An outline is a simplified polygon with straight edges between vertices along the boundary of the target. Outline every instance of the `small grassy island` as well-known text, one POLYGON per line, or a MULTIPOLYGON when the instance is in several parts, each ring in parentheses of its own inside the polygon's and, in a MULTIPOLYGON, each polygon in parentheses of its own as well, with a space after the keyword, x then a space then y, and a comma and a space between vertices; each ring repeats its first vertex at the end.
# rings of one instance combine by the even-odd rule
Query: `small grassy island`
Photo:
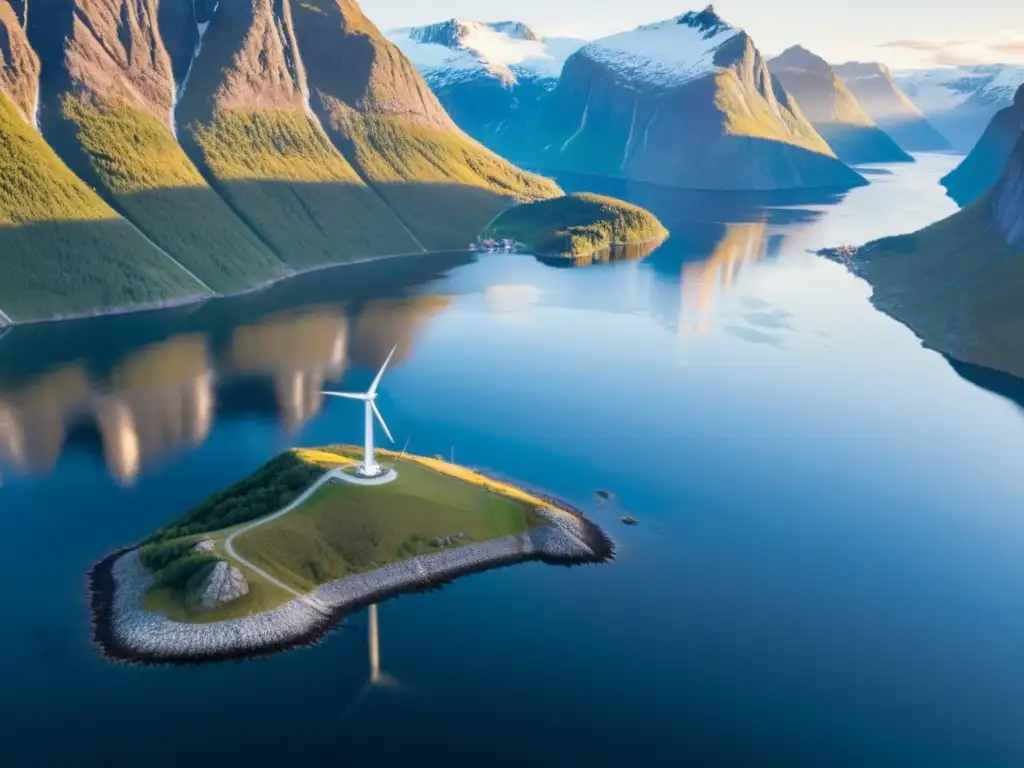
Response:
POLYGON ((397 474, 390 482, 369 483, 353 474, 362 450, 348 445, 290 450, 273 459, 249 477, 213 495, 180 518, 161 527, 141 543, 108 556, 89 572, 95 639, 107 657, 142 663, 188 663, 260 655, 314 642, 349 613, 395 595, 435 587, 460 575, 530 560, 567 564, 605 561, 613 556, 613 545, 601 529, 568 504, 442 460, 378 450, 382 463, 397 474))
POLYGON ((526 251, 544 256, 559 256, 569 259, 577 259, 618 246, 660 242, 668 236, 668 231, 654 215, 642 208, 614 198, 588 193, 576 193, 559 197, 518 205, 501 214, 483 233, 484 238, 508 239, 520 244, 526 251))

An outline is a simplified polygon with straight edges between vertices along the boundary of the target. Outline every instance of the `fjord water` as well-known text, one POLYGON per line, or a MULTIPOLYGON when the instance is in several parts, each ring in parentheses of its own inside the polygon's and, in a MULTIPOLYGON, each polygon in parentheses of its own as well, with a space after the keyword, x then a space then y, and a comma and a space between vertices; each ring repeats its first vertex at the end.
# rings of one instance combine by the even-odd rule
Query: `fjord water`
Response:
MULTIPOLYGON (((674 236, 647 259, 563 270, 522 255, 444 255, 322 272, 246 298, 168 312, 17 329, 0 342, 0 568, 7 611, 0 643, 5 764, 298 764, 321 760, 348 764, 551 765, 1015 765, 1024 760, 1024 471, 1024 417, 1011 401, 971 384, 907 330, 870 307, 868 285, 808 250, 913 230, 954 210, 936 182, 957 158, 920 155, 918 164, 871 170, 872 186, 836 196, 763 199, 676 193, 633 185, 610 189, 657 212, 674 236), (179 668, 137 668, 105 662, 91 645, 84 574, 104 553, 132 542, 290 445, 360 440, 359 404, 319 399, 321 386, 363 387, 394 343, 400 360, 384 380, 380 405, 399 444, 497 470, 578 503, 616 538, 619 556, 612 564, 566 569, 532 563, 469 577, 436 592, 399 598, 379 606, 380 669, 399 683, 360 694, 371 672, 365 611, 318 646, 257 661, 179 668), (596 489, 616 493, 617 507, 598 507, 596 489), (617 522, 625 510, 640 520, 634 529, 617 522)), ((564 178, 566 189, 595 183, 564 178)))

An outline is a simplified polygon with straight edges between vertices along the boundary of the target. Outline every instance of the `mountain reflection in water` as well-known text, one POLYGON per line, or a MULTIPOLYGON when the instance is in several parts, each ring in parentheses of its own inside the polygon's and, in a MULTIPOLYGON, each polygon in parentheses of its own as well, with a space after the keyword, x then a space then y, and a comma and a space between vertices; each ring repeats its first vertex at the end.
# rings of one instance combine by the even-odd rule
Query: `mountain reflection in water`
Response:
POLYGON ((49 474, 66 447, 74 443, 101 454, 112 477, 119 483, 130 484, 144 466, 174 451, 201 444, 209 434, 215 418, 241 417, 271 410, 287 433, 296 430, 320 411, 325 382, 339 383, 350 365, 378 367, 395 344, 401 351, 392 364, 399 365, 407 357, 420 327, 448 305, 445 297, 431 296, 370 301, 349 314, 342 307, 318 307, 272 315, 254 323, 235 327, 221 344, 211 334, 185 333, 131 352, 102 376, 91 376, 88 361, 71 362, 43 373, 17 387, 0 389, 0 463, 33 474, 49 474), (227 407, 218 408, 218 392, 229 389, 238 394, 227 407))

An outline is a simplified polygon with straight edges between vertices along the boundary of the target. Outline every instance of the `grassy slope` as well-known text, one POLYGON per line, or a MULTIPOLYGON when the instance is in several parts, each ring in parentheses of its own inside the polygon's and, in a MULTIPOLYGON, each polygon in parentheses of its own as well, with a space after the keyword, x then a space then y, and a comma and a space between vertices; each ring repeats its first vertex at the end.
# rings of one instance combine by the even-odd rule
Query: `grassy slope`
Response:
POLYGON ((572 194, 563 197, 520 205, 502 214, 489 228, 487 234, 500 238, 510 238, 522 243, 530 250, 542 254, 558 254, 577 255, 610 247, 614 244, 635 243, 661 239, 667 236, 667 231, 654 215, 639 207, 613 198, 591 194, 572 194))
POLYGON ((520 533, 537 523, 529 506, 403 460, 396 480, 382 487, 364 487, 341 483, 324 486, 301 509, 237 537, 235 546, 239 554, 299 591, 310 591, 322 584, 379 567, 381 563, 398 561, 437 550, 429 543, 435 538, 461 532, 473 537, 466 544, 520 533))
MULTIPOLYGON (((241 555, 299 591, 311 591, 319 584, 429 552, 438 551, 429 544, 435 538, 463 532, 470 535, 458 545, 507 536, 543 523, 533 510, 542 501, 509 485, 493 481, 447 462, 380 451, 380 457, 386 464, 399 465, 399 479, 379 488, 340 484, 326 485, 297 511, 238 536, 234 548, 241 555)), ((322 448, 290 451, 271 460, 251 476, 214 495, 181 518, 166 525, 149 537, 140 551, 143 562, 155 571, 156 583, 144 599, 144 608, 162 613, 175 620, 203 623, 225 620, 271 609, 295 597, 243 568, 250 586, 249 594, 214 611, 195 611, 186 604, 187 585, 201 579, 211 559, 189 554, 188 549, 201 538, 213 538, 218 557, 230 560, 223 548, 224 539, 251 520, 272 513, 289 501, 277 492, 261 493, 283 481, 284 474, 303 470, 305 487, 289 490, 292 499, 326 469, 353 464, 360 451, 347 445, 322 448)))
POLYGON ((219 190, 291 267, 300 269, 372 256, 418 250, 389 209, 365 184, 309 118, 289 109, 255 111, 235 109, 218 111, 209 123, 192 122, 190 128, 198 153, 218 183, 219 190))
POLYGON ((405 121, 400 118, 362 115, 340 103, 324 101, 331 114, 330 125, 350 139, 353 164, 371 181, 427 247, 434 249, 461 248, 492 218, 513 200, 536 200, 559 194, 560 190, 554 182, 519 169, 465 136, 405 121))
POLYGON ((245 289, 274 279, 285 271, 285 267, 254 235, 208 185, 177 143, 167 127, 146 111, 125 105, 109 103, 87 105, 73 97, 65 97, 63 105, 65 116, 76 126, 78 138, 100 183, 107 188, 126 215, 152 239, 215 290, 226 293, 245 289))
POLYGON ((0 230, 0 309, 18 321, 161 301, 204 292, 193 279, 150 246, 64 165, 39 135, 21 118, 10 99, 0 92, 0 230))
POLYGON ((1024 310, 1020 302, 1020 287, 1024 282, 1024 252, 1007 244, 991 226, 990 201, 987 195, 967 208, 916 233, 877 241, 868 245, 857 259, 856 271, 873 285, 873 302, 884 311, 911 327, 928 345, 964 361, 1024 376, 1024 310))
POLYGON ((331 139, 429 249, 462 248, 510 199, 529 200, 554 196, 561 192, 552 181, 521 170, 468 137, 452 123, 413 66, 349 0, 305 0, 293 7, 296 36, 307 71, 313 106, 331 139))

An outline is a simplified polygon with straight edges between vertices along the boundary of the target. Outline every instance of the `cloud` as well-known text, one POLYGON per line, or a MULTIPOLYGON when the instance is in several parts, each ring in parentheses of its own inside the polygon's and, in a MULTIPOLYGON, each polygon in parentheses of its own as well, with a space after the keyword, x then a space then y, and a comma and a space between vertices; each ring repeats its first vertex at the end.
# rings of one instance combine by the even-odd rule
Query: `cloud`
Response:
POLYGON ((898 49, 908 54, 922 65, 950 65, 1004 63, 1024 63, 1024 33, 1008 30, 988 38, 976 39, 902 39, 881 43, 878 47, 883 48, 898 49))

